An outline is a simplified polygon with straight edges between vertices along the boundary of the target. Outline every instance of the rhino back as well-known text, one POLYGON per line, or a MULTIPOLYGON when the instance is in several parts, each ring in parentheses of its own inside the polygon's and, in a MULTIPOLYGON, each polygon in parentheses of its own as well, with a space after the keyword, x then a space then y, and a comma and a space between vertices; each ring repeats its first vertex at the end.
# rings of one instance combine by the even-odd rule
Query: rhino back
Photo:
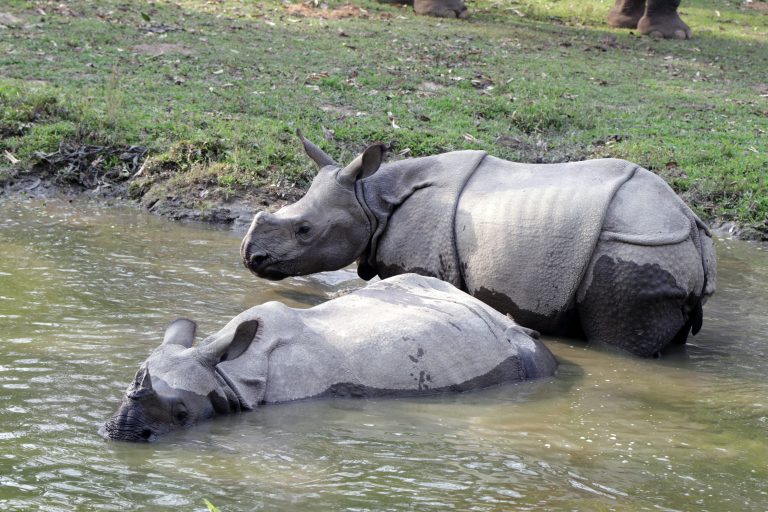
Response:
POLYGON ((539 165, 514 163, 488 156, 466 186, 458 205, 455 228, 466 288, 470 293, 499 310, 510 313, 520 324, 548 332, 559 332, 572 322, 574 296, 600 236, 605 215, 617 190, 633 176, 638 166, 622 160, 606 159, 572 163, 539 165))
MULTIPOLYGON (((354 293, 304 311, 302 317, 307 329, 322 339, 301 345, 289 344, 276 350, 270 359, 270 381, 285 382, 289 375, 304 382, 301 386, 307 396, 395 396, 475 389, 492 385, 552 375, 556 366, 554 359, 544 345, 528 336, 513 322, 479 301, 436 279, 410 274, 406 274, 373 284, 354 293), (300 369, 294 364, 296 360, 311 361, 312 368, 300 369)), ((285 393, 270 385, 276 391, 269 395, 269 401, 282 401, 304 397, 285 393)))

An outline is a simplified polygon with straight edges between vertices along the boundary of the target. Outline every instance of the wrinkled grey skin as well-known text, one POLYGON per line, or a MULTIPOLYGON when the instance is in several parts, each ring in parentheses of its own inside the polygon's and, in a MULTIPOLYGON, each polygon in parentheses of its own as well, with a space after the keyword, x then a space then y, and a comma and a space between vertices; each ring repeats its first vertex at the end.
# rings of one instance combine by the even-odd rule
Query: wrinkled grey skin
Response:
POLYGON ((115 415, 99 431, 107 439, 130 441, 153 441, 171 430, 188 427, 215 416, 251 410, 261 405, 314 397, 395 397, 466 391, 505 383, 552 376, 558 366, 549 350, 537 339, 538 333, 520 326, 483 303, 437 279, 408 274, 382 281, 310 309, 294 309, 273 301, 242 312, 218 332, 194 347, 195 323, 182 318, 169 325, 162 343, 142 365, 115 415))
POLYGON ((260 277, 272 279, 337 269, 357 260, 360 277, 367 279, 410 272, 439 277, 513 317, 518 323, 545 333, 581 337, 644 357, 653 356, 672 343, 684 343, 690 331, 695 334, 701 326, 703 305, 715 289, 716 265, 712 240, 708 229, 658 176, 629 162, 612 159, 545 165, 511 163, 476 151, 461 151, 383 164, 384 149, 379 143, 370 147, 343 169, 312 143, 301 137, 305 149, 320 169, 305 197, 275 213, 258 212, 240 247, 244 265, 260 277))

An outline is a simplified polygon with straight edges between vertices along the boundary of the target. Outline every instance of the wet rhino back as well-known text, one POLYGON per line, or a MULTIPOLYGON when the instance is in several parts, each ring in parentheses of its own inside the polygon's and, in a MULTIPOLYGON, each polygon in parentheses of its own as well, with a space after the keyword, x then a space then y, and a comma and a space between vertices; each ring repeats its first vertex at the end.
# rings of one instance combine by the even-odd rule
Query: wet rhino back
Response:
MULTIPOLYGON (((410 274, 405 274, 369 286, 352 294, 304 311, 303 321, 310 332, 323 334, 317 345, 312 367, 302 371, 291 362, 298 359, 309 360, 309 345, 279 348, 270 360, 270 381, 280 365, 290 369, 285 373, 304 380, 303 388, 313 390, 311 396, 395 396, 475 389, 497 384, 553 375, 556 365, 550 352, 539 342, 528 336, 509 319, 451 286, 438 280, 410 274)), ((301 397, 275 392, 269 396, 270 401, 282 401, 301 397)), ((284 381, 285 377, 274 376, 284 381)))

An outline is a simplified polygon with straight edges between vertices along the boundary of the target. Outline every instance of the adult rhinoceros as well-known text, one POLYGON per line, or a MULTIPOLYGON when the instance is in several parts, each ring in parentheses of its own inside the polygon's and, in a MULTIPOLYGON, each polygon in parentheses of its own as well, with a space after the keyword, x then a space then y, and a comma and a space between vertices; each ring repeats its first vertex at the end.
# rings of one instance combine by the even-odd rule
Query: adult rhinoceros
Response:
POLYGON ((351 397, 408 396, 473 390, 498 384, 552 376, 557 366, 553 356, 533 332, 448 284, 432 278, 409 274, 386 280, 309 309, 293 309, 275 301, 254 307, 235 317, 223 329, 193 348, 196 324, 188 319, 178 319, 167 328, 163 343, 148 358, 129 387, 117 413, 99 431, 107 439, 149 442, 174 429, 191 426, 213 416, 253 409, 259 405, 313 397, 351 397))
POLYGON ((715 290, 715 254, 709 230, 660 177, 625 160, 605 159, 559 164, 524 164, 508 162, 479 151, 459 151, 383 164, 384 146, 371 145, 349 165, 341 169, 328 155, 302 137, 303 145, 320 170, 303 199, 274 213, 258 212, 240 248, 244 264, 258 276, 272 279, 336 269, 358 260, 358 274, 364 279, 414 272, 443 279, 505 313, 510 313, 520 324, 550 334, 585 334, 590 341, 611 345, 641 356, 652 356, 672 342, 684 343, 690 330, 696 335, 702 324, 702 305, 715 290))

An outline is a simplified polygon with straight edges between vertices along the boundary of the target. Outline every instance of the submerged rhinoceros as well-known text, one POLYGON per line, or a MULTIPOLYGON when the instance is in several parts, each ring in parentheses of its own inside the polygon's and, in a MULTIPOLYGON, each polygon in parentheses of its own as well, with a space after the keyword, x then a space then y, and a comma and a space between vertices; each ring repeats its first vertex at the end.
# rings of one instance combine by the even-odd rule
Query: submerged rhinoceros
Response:
POLYGON ((652 356, 672 342, 684 343, 691 329, 695 335, 702 323, 702 305, 715 290, 715 254, 709 230, 660 177, 628 161, 608 159, 558 164, 524 164, 508 162, 479 151, 459 151, 383 164, 384 146, 371 145, 351 163, 342 169, 326 154, 302 136, 305 149, 321 169, 303 199, 274 213, 258 212, 240 248, 244 264, 258 276, 274 279, 340 268, 356 260, 361 278, 388 277, 409 271, 441 278, 503 312, 511 314, 519 324, 550 334, 585 335, 591 341, 610 345, 641 356, 652 356))
POLYGON ((251 308, 231 320, 223 329, 193 348, 196 324, 183 318, 175 321, 167 329, 163 343, 148 358, 129 387, 117 412, 99 431, 108 440, 150 441, 176 428, 187 427, 214 416, 253 409, 260 404, 282 402, 312 397, 356 397, 407 396, 473 390, 498 384, 552 376, 558 366, 549 350, 536 339, 537 333, 515 324, 512 320, 448 284, 432 278, 409 274, 379 282, 310 309, 293 309, 275 301, 251 308))

